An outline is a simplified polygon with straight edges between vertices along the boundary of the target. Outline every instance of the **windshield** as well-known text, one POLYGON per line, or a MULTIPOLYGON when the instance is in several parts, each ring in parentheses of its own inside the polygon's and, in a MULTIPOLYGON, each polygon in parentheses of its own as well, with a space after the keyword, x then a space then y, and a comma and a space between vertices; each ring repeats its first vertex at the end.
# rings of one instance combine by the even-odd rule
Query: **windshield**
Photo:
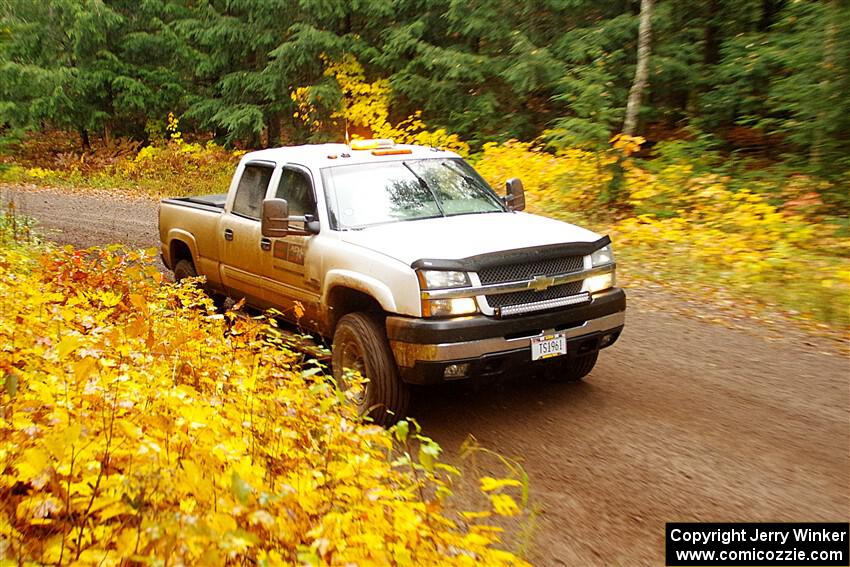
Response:
POLYGON ((502 202, 489 186, 471 166, 461 159, 424 159, 330 167, 322 170, 323 179, 332 228, 339 230, 362 228, 371 225, 446 216, 507 211, 502 202))

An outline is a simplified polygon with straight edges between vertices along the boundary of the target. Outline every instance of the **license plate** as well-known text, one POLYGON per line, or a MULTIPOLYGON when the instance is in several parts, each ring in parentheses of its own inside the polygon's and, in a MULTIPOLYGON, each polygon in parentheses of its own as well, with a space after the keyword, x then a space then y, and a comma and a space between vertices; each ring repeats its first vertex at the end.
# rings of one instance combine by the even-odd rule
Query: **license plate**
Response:
POLYGON ((567 354, 566 334, 554 334, 538 337, 531 338, 531 352, 532 360, 536 360, 550 358, 567 354))

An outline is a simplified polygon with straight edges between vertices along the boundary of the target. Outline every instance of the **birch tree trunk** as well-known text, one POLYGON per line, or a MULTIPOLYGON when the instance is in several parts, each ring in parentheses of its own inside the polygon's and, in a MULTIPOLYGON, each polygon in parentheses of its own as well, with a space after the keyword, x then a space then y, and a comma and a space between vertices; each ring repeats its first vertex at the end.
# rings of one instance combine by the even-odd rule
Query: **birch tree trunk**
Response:
POLYGON ((636 71, 633 83, 629 93, 625 119, 623 126, 623 133, 627 135, 634 135, 637 125, 637 120, 643 96, 644 91, 648 83, 648 64, 651 52, 651 17, 653 9, 653 0, 641 0, 641 4, 636 71))

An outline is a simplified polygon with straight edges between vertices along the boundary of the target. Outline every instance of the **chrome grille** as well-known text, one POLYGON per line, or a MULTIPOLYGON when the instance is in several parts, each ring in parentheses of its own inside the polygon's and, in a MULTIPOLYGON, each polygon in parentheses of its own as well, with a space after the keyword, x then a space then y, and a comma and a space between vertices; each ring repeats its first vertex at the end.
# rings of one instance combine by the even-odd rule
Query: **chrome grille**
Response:
POLYGON ((489 284, 529 280, 539 275, 552 276, 579 271, 583 269, 583 256, 569 256, 537 261, 496 266, 479 269, 478 273, 481 283, 485 285, 489 284))
POLYGON ((498 294, 486 295, 487 302, 493 309, 497 309, 508 306, 513 306, 526 304, 562 298, 578 294, 581 290, 583 281, 577 281, 551 287, 542 291, 528 290, 498 294))

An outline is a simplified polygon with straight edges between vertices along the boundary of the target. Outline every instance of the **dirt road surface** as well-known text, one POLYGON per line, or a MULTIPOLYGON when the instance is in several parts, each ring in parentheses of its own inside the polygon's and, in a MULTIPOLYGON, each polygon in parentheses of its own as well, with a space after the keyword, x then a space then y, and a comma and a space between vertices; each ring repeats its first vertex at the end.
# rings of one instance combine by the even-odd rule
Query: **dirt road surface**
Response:
MULTIPOLYGON (((420 391, 412 411, 452 459, 469 433, 482 445, 521 461, 530 476, 532 502, 540 509, 531 528, 528 558, 537 565, 663 565, 665 521, 847 521, 850 517, 850 361, 830 345, 790 329, 787 334, 767 333, 755 325, 736 330, 678 313, 678 298, 662 292, 630 289, 627 327, 619 343, 601 355, 599 364, 584 383, 565 385, 547 384, 521 377, 477 390, 459 384, 420 391)), ((52 191, 22 192, 6 187, 0 190, 5 201, 13 197, 20 212, 36 218, 52 240, 82 246, 122 242, 143 248, 158 245, 156 202, 78 193, 69 194, 52 191)))

